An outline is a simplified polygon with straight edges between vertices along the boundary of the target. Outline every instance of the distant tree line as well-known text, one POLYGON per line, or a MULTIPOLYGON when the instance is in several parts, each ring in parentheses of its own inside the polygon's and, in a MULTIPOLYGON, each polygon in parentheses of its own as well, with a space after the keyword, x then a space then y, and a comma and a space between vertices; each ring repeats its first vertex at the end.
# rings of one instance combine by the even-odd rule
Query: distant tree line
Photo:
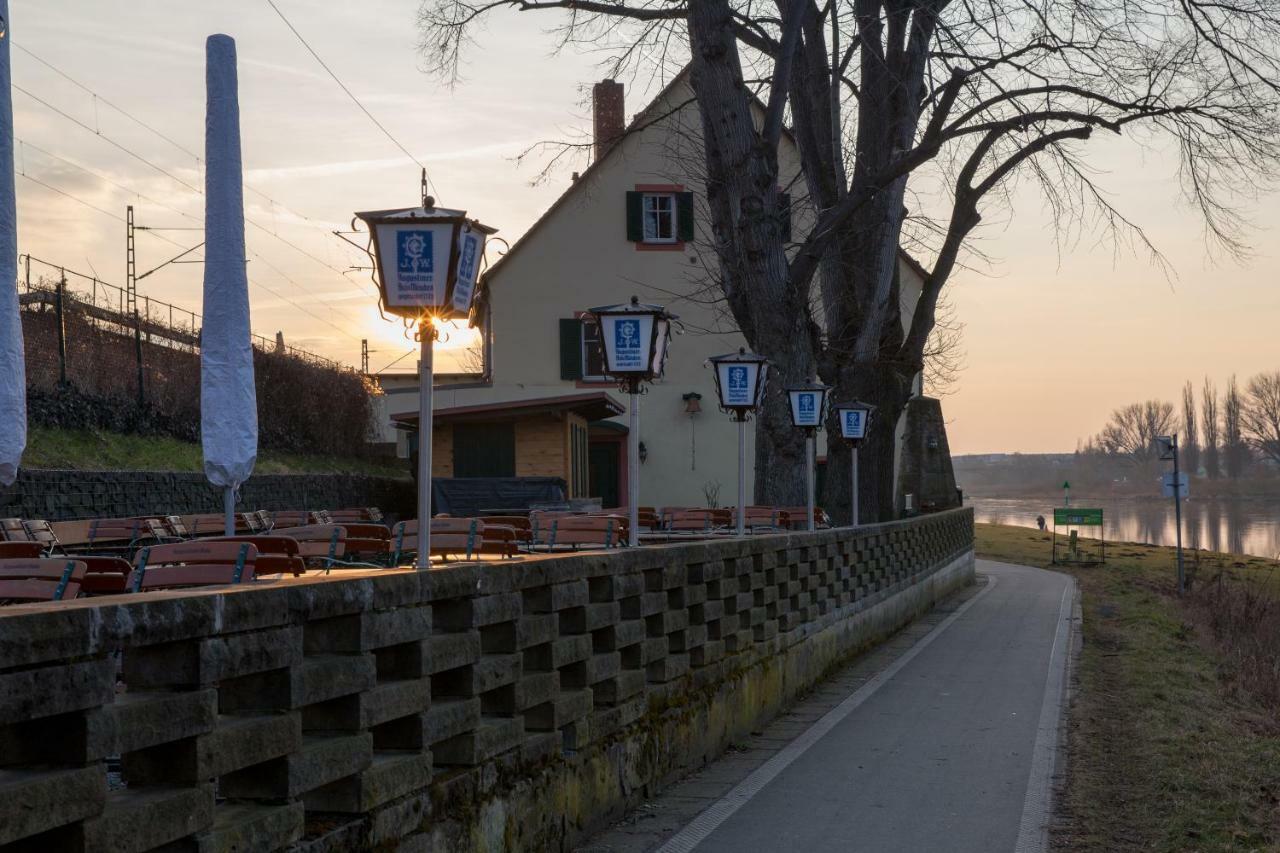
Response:
POLYGON ((1171 402, 1154 399, 1114 409, 1101 431, 1078 447, 1077 463, 1123 463, 1141 469, 1153 469, 1158 461, 1155 438, 1162 435, 1178 434, 1183 471, 1211 479, 1239 479, 1251 473, 1260 463, 1280 466, 1280 370, 1253 375, 1242 388, 1233 374, 1222 394, 1213 381, 1205 377, 1198 393, 1190 380, 1183 388, 1180 410, 1171 402))

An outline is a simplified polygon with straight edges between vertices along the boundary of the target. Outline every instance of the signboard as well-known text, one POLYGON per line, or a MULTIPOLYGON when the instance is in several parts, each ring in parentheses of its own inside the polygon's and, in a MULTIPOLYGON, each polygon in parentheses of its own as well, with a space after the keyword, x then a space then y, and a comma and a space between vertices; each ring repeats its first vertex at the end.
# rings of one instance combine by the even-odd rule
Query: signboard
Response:
POLYGON ((478 276, 480 262, 483 256, 485 238, 483 234, 476 230, 464 230, 460 236, 458 248, 459 254, 457 274, 453 295, 452 309, 463 316, 469 313, 478 276))
POLYGON ((821 418, 820 405, 822 392, 816 391, 803 390, 790 392, 794 425, 798 427, 816 427, 820 425, 821 418))
POLYGON ((1158 459, 1164 461, 1171 461, 1175 459, 1176 455, 1176 439, 1171 436, 1157 436, 1155 441, 1158 459))
MULTIPOLYGON (((1162 475, 1162 491, 1163 497, 1170 498, 1175 497, 1175 487, 1174 476, 1172 472, 1167 472, 1162 475)), ((1189 478, 1188 474, 1184 472, 1180 472, 1178 476, 1177 488, 1176 489, 1178 498, 1186 498, 1189 494, 1189 478)))
POLYGON ((601 320, 603 339, 610 371, 614 373, 635 373, 644 374, 650 371, 649 356, 653 330, 653 316, 648 314, 630 315, 602 315, 601 320))
POLYGON ((383 266, 383 278, 386 289, 386 302, 389 307, 441 307, 444 303, 451 260, 453 223, 434 225, 416 223, 378 229, 379 256, 383 266))
POLYGON ((1099 508, 1054 508, 1054 525, 1059 526, 1103 526, 1103 509, 1099 508))
POLYGON ((867 422, 867 412, 861 409, 841 409, 840 414, 840 422, 842 437, 847 440, 859 440, 865 438, 867 422))

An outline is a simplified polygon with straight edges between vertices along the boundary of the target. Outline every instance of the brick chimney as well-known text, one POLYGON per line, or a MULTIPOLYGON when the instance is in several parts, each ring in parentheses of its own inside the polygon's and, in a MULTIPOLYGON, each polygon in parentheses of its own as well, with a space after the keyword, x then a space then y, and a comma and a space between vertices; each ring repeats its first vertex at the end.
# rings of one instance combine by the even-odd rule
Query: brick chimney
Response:
POLYGON ((601 160, 610 147, 621 138, 625 129, 624 88, 622 84, 609 78, 593 85, 594 155, 595 162, 601 160))

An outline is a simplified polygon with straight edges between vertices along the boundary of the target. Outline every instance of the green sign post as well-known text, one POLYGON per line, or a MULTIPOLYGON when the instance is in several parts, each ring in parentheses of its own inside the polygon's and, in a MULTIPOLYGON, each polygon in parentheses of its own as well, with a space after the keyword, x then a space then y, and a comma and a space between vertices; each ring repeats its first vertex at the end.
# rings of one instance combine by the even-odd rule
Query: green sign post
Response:
POLYGON ((1053 509, 1053 564, 1105 564, 1105 550, 1106 546, 1103 508, 1070 507, 1053 509), (1080 548, 1078 527, 1098 527, 1101 552, 1096 555, 1080 548), (1065 527, 1068 531, 1068 542, 1060 558, 1058 543, 1058 527, 1065 527))

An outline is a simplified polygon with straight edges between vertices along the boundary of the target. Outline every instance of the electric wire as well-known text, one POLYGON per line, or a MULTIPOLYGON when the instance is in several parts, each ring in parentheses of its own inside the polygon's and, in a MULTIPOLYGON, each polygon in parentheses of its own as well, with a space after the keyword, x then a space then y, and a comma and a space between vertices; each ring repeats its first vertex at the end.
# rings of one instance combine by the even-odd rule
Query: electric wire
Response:
POLYGON ((407 157, 421 168, 426 175, 428 186, 433 194, 436 191, 426 166, 407 149, 365 106, 336 74, 307 41, 285 15, 273 0, 266 1, 298 40, 350 99, 381 132, 407 157))

